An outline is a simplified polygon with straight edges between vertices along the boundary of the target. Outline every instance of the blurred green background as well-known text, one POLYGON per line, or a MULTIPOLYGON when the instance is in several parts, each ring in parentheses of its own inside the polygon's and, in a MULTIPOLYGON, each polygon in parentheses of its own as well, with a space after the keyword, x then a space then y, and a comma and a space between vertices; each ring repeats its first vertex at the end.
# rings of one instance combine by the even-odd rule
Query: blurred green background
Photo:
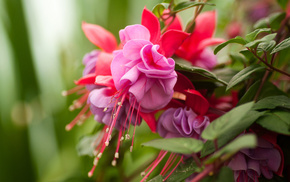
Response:
MULTIPOLYGON (((130 24, 140 23, 142 10, 145 6, 151 10, 153 6, 162 1, 158 0, 23 0, 0 0, 0 107, 0 182, 13 181, 93 181, 86 176, 92 165, 92 158, 82 158, 77 155, 76 146, 81 136, 92 131, 92 124, 88 123, 83 126, 74 128, 71 132, 66 132, 64 128, 76 115, 77 111, 71 112, 67 109, 76 96, 61 97, 61 92, 74 87, 73 81, 79 78, 82 73, 82 56, 96 48, 86 38, 82 32, 81 27, 82 21, 101 25, 113 33, 118 38, 118 31, 130 24)), ((230 11, 234 4, 234 0, 226 0, 224 1, 213 1, 217 6, 220 22, 217 34, 223 35, 226 24, 242 12, 237 11, 230 15, 230 11)), ((183 17, 191 18, 192 10, 182 13, 183 17)))

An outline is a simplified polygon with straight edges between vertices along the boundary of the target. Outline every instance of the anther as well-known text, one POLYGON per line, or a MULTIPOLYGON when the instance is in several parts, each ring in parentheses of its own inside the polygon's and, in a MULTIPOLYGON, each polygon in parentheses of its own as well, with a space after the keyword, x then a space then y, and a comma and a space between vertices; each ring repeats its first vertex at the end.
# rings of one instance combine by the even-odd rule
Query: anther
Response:
POLYGON ((130 152, 134 151, 133 150, 133 146, 130 146, 130 152))
POLYGON ((140 177, 144 177, 146 174, 144 170, 143 173, 142 171, 140 175, 142 176, 140 177))
POLYGON ((120 153, 116 152, 114 157, 117 158, 119 158, 119 154, 120 153))
POLYGON ((130 139, 130 135, 128 134, 125 135, 125 140, 129 140, 130 139))
POLYGON ((72 111, 75 110, 75 106, 74 105, 70 105, 68 109, 70 110, 68 111, 72 111))
POLYGON ((117 117, 116 116, 116 114, 113 114, 113 118, 117 117))
POLYGON ((62 96, 67 96, 68 94, 68 92, 66 91, 62 91, 61 95, 62 93, 62 96))
POLYGON ((106 109, 105 107, 103 111, 106 112, 108 110, 107 106, 106 109))
POLYGON ((98 150, 94 150, 93 153, 94 156, 97 156, 98 154, 98 150))
POLYGON ((118 102, 118 105, 121 106, 122 106, 122 102, 118 102))
POLYGON ((97 158, 95 158, 93 162, 93 165, 97 166, 99 159, 97 158))
POLYGON ((100 159, 102 155, 102 153, 99 153, 97 156, 98 159, 100 159))
POLYGON ((123 141, 124 139, 123 135, 120 139, 120 141, 123 141))
POLYGON ((106 141, 105 144, 107 147, 109 145, 109 141, 106 141))
POLYGON ((106 131, 107 134, 109 132, 109 128, 107 128, 106 131))
POLYGON ((115 167, 117 163, 118 162, 114 159, 111 164, 113 164, 111 165, 115 167))
POLYGON ((108 138, 109 141, 111 141, 112 137, 112 135, 109 135, 108 138))

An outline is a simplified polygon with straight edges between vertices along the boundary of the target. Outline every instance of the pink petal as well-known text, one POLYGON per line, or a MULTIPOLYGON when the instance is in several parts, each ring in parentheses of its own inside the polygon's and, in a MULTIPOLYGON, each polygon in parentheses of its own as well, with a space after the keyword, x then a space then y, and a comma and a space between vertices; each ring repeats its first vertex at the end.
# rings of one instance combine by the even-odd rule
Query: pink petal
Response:
POLYGON ((192 65, 203 68, 208 70, 212 70, 212 68, 216 66, 217 62, 217 58, 214 54, 212 50, 208 48, 205 49, 193 57, 191 59, 192 65))
POLYGON ((145 40, 149 41, 150 39, 150 33, 148 29, 145 26, 137 24, 135 25, 126 26, 125 29, 120 30, 119 33, 120 39, 122 44, 124 45, 130 40, 134 40, 138 39, 145 40))
POLYGON ((189 34, 178 30, 169 30, 163 34, 160 40, 160 49, 159 51, 166 57, 171 57, 174 53, 188 36, 189 36, 189 34))
POLYGON ((132 60, 137 60, 141 58, 140 52, 142 48, 146 45, 152 45, 152 43, 146 40, 132 40, 128 41, 124 46, 123 49, 123 53, 126 58, 132 60))
POLYGON ((96 72, 95 70, 96 75, 111 75, 111 71, 110 66, 113 58, 113 54, 112 53, 100 52, 99 56, 98 57, 98 61, 96 63, 96 72))
POLYGON ((75 80, 75 84, 79 85, 94 84, 96 76, 96 74, 94 73, 90 74, 89 74, 83 77, 76 81, 75 80))
POLYGON ((157 43, 160 37, 160 26, 158 18, 150 11, 148 9, 144 8, 143 10, 141 24, 147 28, 149 30, 150 34, 151 35, 150 40, 153 44, 157 43))
POLYGON ((201 41, 197 48, 197 50, 201 50, 209 46, 220 44, 226 41, 224 40, 226 39, 218 38, 207 38, 209 39, 205 39, 201 41))
MULTIPOLYGON (((168 25, 170 22, 171 24, 168 26, 167 30, 173 29, 182 31, 182 24, 179 16, 177 14, 173 22, 171 23, 171 22, 173 18, 174 17, 170 17, 169 19, 168 16, 164 16, 165 19, 168 18, 167 20, 165 21, 165 25, 168 25)), ((163 15, 164 13, 168 13, 170 12, 169 9, 167 9, 163 11, 163 15)))
POLYGON ((186 105, 190 107, 194 112, 200 115, 203 115, 208 111, 209 105, 208 101, 200 94, 201 93, 195 90, 187 90, 187 92, 185 92, 186 96, 186 105))
POLYGON ((156 131, 156 124, 157 126, 156 120, 154 114, 155 116, 154 112, 148 113, 139 112, 140 115, 144 120, 147 124, 151 130, 151 131, 155 133, 156 131))
POLYGON ((100 76, 96 76, 95 80, 95 84, 98 85, 106 86, 108 87, 115 88, 114 82, 112 76, 106 76, 98 75, 100 76))
POLYGON ((116 49, 117 47, 117 42, 115 38, 112 33, 111 33, 102 27, 97 25, 90 24, 83 22, 82 24, 82 28, 87 38, 94 44, 105 51, 106 52, 110 53, 116 49))

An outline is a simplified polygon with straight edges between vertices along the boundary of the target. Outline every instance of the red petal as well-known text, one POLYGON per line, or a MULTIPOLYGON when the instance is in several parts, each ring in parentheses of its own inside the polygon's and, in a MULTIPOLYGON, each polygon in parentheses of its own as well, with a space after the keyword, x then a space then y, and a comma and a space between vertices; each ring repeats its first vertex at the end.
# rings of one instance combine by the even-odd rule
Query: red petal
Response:
POLYGON ((201 41, 197 48, 197 50, 202 50, 208 46, 210 46, 220 44, 226 41, 225 39, 219 38, 207 38, 209 39, 205 39, 201 41))
POLYGON ((102 27, 97 25, 91 24, 90 24, 83 22, 82 24, 82 28, 87 38, 94 44, 105 51, 106 52, 110 53, 113 51, 117 48, 117 42, 113 34, 108 31, 102 27))
POLYGON ((100 52, 100 55, 99 53, 98 59, 96 63, 96 72, 95 70, 96 75, 111 75, 111 70, 110 68, 113 57, 113 54, 104 52, 100 52))
POLYGON ((95 84, 98 85, 106 86, 108 87, 115 88, 114 82, 112 76, 105 76, 99 75, 97 76, 96 76, 95 80, 95 84))
POLYGON ((143 10, 141 24, 146 27, 149 31, 151 36, 150 39, 150 40, 153 44, 158 42, 161 33, 160 32, 160 26, 158 18, 150 11, 148 9, 144 8, 143 10))
MULTIPOLYGON (((182 31, 182 25, 180 19, 180 18, 177 14, 174 20, 169 26, 167 29, 168 30, 173 29, 182 31)), ((168 18, 165 22, 165 25, 167 25, 171 22, 173 17, 168 18)), ((170 12, 167 8, 165 11, 164 9, 163 15, 164 13, 168 13, 170 12)), ((169 16, 164 16, 164 18, 166 18, 169 16)))
POLYGON ((186 95, 186 105, 190 107, 194 112, 200 115, 203 115, 208 111, 209 105, 208 101, 197 91, 195 90, 189 90, 185 93, 186 95))
POLYGON ((139 112, 139 113, 144 120, 147 124, 151 130, 152 132, 156 132, 156 127, 157 123, 154 115, 154 112, 148 113, 139 112))
POLYGON ((94 84, 96 76, 96 74, 94 73, 90 74, 89 74, 81 78, 77 81, 74 82, 76 83, 74 84, 79 85, 94 84))
POLYGON ((195 52, 197 48, 197 47, 202 40, 210 38, 213 36, 215 30, 216 18, 216 12, 214 11, 209 11, 204 13, 203 13, 198 16, 195 21, 195 26, 194 30, 191 35, 189 39, 186 40, 182 46, 182 47, 188 51, 193 52, 195 52))
POLYGON ((163 34, 160 40, 160 46, 161 46, 159 50, 161 54, 162 54, 166 57, 171 57, 174 53, 188 36, 189 36, 189 34, 178 30, 169 30, 163 34))
POLYGON ((178 76, 177 81, 174 87, 174 91, 180 92, 183 93, 185 93, 183 92, 189 89, 194 89, 194 87, 192 83, 187 77, 182 74, 178 72, 177 73, 178 76))

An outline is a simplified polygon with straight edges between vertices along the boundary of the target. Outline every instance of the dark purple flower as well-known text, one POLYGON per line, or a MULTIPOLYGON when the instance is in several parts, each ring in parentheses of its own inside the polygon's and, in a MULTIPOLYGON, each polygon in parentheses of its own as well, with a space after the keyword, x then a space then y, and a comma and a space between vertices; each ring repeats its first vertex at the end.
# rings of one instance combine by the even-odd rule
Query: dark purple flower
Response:
POLYGON ((258 146, 254 149, 246 149, 242 150, 236 154, 234 158, 230 161, 228 165, 234 172, 235 181, 242 182, 246 181, 249 182, 258 182, 258 179, 262 174, 265 178, 270 179, 273 177, 273 173, 278 172, 282 163, 282 155, 278 149, 274 145, 262 138, 258 138, 258 146))
POLYGON ((160 117, 158 121, 157 131, 160 135, 161 136, 165 138, 182 137, 192 137, 198 139, 200 139, 200 135, 201 133, 204 129, 206 127, 210 124, 210 119, 206 116, 198 116, 192 109, 187 107, 183 108, 179 107, 181 108, 170 108, 165 111, 160 117))

